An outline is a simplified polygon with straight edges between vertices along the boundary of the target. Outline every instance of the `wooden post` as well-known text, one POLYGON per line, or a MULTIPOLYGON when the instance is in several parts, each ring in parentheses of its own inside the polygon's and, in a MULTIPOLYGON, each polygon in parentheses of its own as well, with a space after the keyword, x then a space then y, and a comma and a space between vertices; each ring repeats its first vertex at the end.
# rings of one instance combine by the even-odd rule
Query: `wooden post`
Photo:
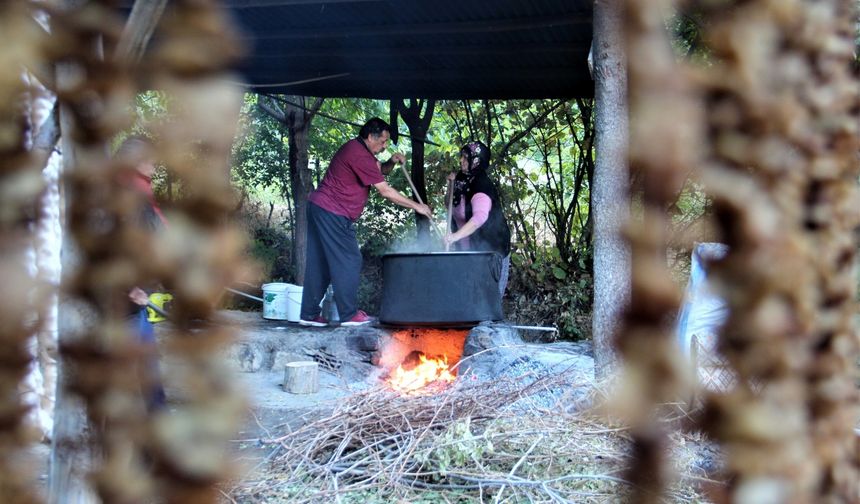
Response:
MULTIPOLYGON (((85 481, 86 474, 91 468, 91 455, 87 448, 86 429, 87 421, 82 401, 69 392, 70 372, 61 353, 57 360, 57 383, 49 474, 48 499, 49 504, 82 504, 98 501, 85 481)), ((61 187, 61 226, 67 230, 68 209, 72 198, 68 176, 74 169, 79 152, 72 138, 73 119, 67 107, 63 105, 60 109, 61 148, 63 153, 61 187)), ((81 322, 87 323, 61 292, 58 310, 58 342, 61 346, 79 331, 81 322)), ((70 278, 70 273, 77 268, 79 259, 74 242, 68 232, 63 232, 61 251, 61 265, 64 279, 70 278)), ((59 65, 57 71, 57 81, 60 86, 72 77, 65 65, 59 65)))
POLYGON ((318 392, 319 388, 319 375, 317 362, 313 361, 299 361, 286 363, 284 381, 284 390, 294 394, 312 394, 318 392))
POLYGON ((138 62, 142 57, 146 47, 158 24, 167 4, 167 0, 136 0, 133 6, 121 37, 117 45, 114 56, 115 60, 129 60, 134 63, 138 62))
POLYGON ((614 335, 618 327, 621 309, 629 302, 631 261, 629 248, 620 234, 620 229, 629 217, 629 205, 627 157, 628 125, 626 60, 623 49, 623 23, 622 2, 618 0, 595 0, 594 14, 595 144, 594 186, 591 193, 593 218, 594 296, 592 331, 595 354, 595 374, 598 379, 612 374, 616 359, 613 347, 614 335))

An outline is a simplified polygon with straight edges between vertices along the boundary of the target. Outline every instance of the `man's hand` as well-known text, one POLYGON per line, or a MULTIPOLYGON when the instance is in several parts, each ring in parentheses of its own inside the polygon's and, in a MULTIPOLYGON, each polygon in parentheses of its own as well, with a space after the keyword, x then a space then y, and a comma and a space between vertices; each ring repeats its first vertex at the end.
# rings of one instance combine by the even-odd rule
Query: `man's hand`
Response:
POLYGON ((398 152, 393 154, 386 162, 382 163, 377 162, 383 175, 389 175, 393 169, 396 165, 405 163, 406 159, 404 155, 398 152))
POLYGON ((138 287, 135 287, 130 290, 128 295, 130 300, 134 303, 140 306, 146 306, 149 300, 148 295, 143 290, 138 287))
POLYGON ((425 204, 418 203, 414 204, 416 205, 414 209, 416 212, 429 218, 432 218, 432 212, 431 208, 427 205, 425 204))

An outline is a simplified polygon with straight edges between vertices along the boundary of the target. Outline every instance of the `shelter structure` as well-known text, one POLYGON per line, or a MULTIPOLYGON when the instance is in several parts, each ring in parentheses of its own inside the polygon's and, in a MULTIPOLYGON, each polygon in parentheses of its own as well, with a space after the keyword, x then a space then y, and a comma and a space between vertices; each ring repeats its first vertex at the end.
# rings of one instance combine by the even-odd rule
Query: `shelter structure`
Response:
POLYGON ((230 9, 249 46, 249 55, 239 68, 255 90, 307 96, 340 97, 458 99, 569 98, 593 95, 593 86, 586 63, 592 36, 592 2, 584 0, 435 0, 431 1, 345 0, 227 0, 222 3, 230 9))

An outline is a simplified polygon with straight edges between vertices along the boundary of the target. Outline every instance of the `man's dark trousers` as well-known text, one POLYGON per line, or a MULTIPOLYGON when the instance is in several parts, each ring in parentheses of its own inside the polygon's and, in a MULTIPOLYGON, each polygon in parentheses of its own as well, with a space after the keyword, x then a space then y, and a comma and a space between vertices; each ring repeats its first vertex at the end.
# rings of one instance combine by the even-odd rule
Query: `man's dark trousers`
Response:
POLYGON ((354 223, 346 217, 332 213, 308 201, 307 206, 307 216, 308 220, 307 233, 306 263, 301 310, 301 320, 311 320, 320 314, 320 304, 330 283, 333 287, 335 300, 341 322, 350 319, 357 313, 357 295, 362 263, 362 258, 355 235, 354 223))

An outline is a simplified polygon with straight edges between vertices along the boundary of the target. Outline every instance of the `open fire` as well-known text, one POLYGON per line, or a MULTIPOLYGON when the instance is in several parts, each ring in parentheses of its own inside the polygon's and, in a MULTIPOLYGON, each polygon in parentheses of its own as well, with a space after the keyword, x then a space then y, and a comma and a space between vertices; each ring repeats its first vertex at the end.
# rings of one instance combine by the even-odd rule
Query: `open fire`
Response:
POLYGON ((447 356, 433 357, 428 357, 423 352, 413 351, 389 376, 386 382, 394 390, 404 394, 417 394, 426 393, 432 390, 437 390, 437 386, 444 386, 456 379, 456 374, 450 369, 447 356))

